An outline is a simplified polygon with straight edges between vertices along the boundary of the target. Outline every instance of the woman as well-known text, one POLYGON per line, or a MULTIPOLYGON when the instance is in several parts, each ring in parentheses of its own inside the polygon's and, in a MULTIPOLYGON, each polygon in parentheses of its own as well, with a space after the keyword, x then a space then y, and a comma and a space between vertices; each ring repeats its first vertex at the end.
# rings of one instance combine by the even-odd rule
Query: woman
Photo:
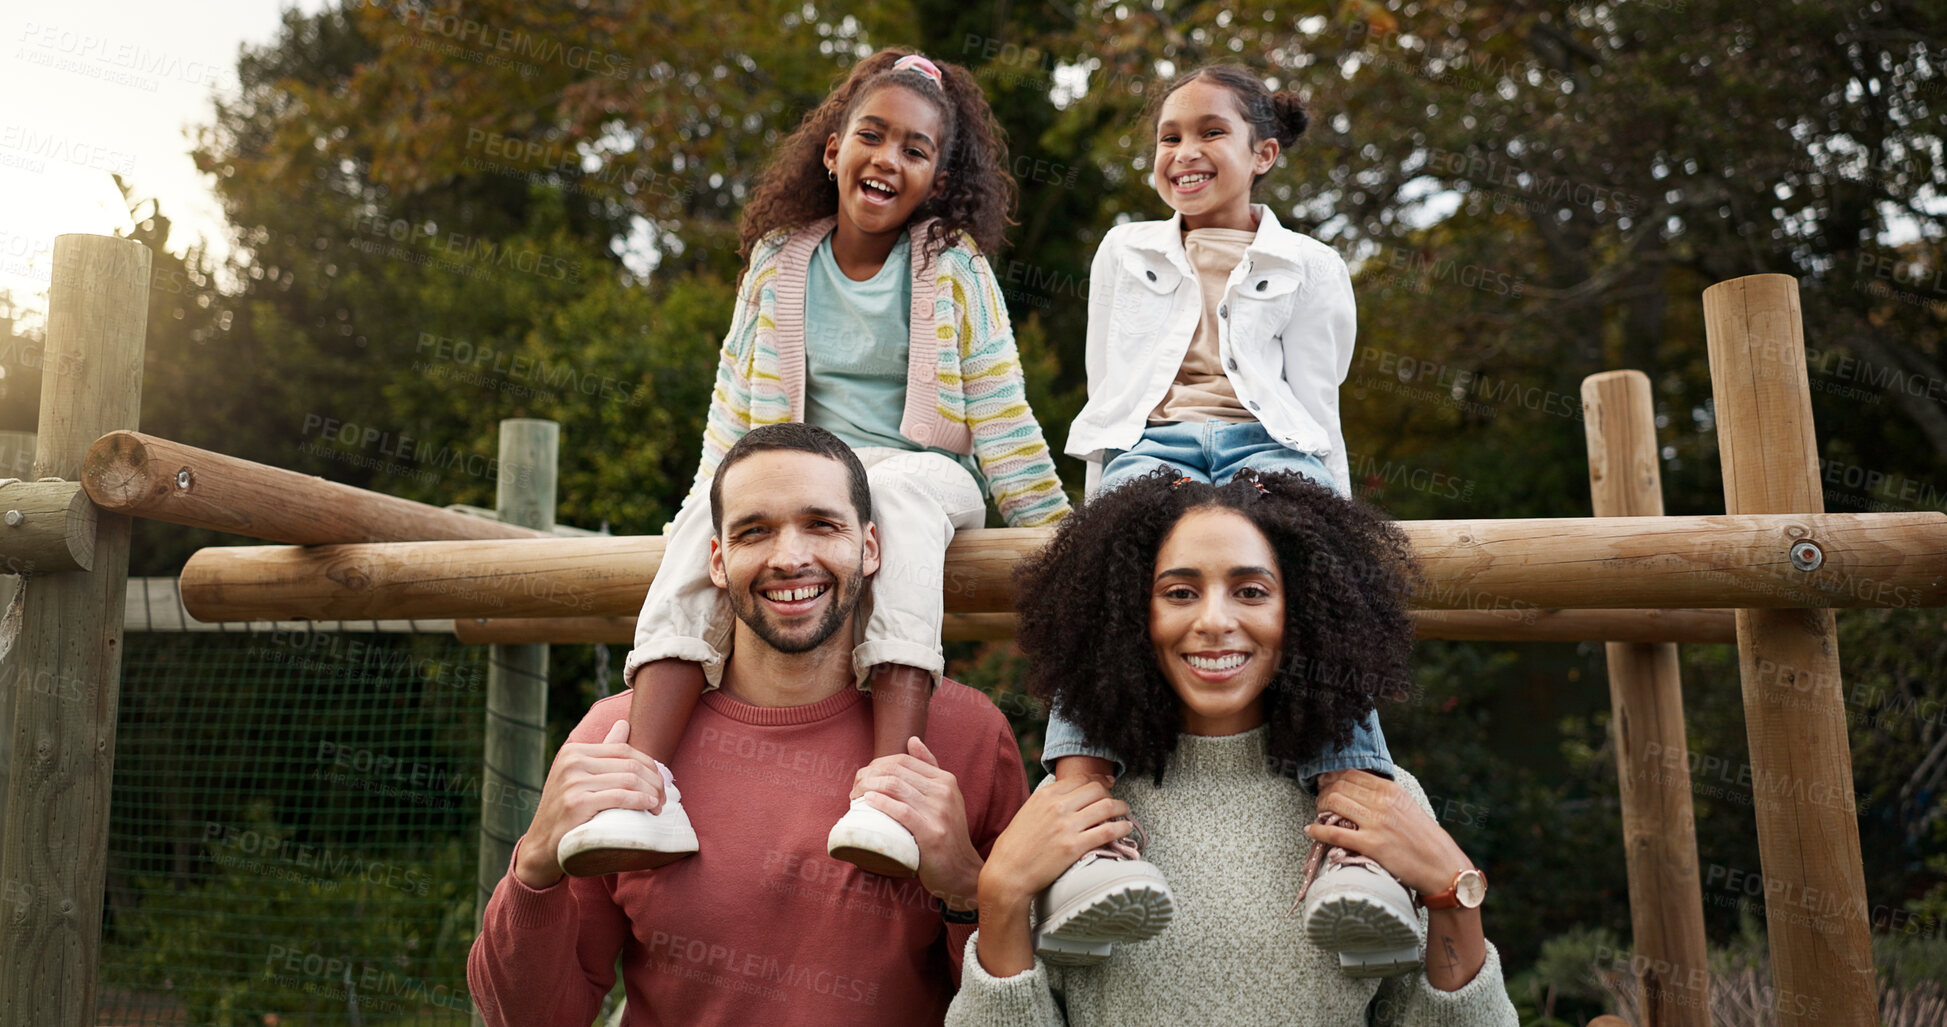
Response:
POLYGON ((1376 703, 1405 691, 1411 628, 1404 604, 1413 571, 1407 544, 1390 521, 1296 474, 1244 475, 1218 488, 1160 471, 1104 493, 1060 526, 1052 543, 1020 571, 1020 644, 1033 660, 1032 690, 1061 707, 1091 741, 1121 755, 1126 773, 1109 788, 1096 781, 1049 782, 1036 793, 997 841, 980 879, 980 929, 968 943, 961 987, 947 1022, 990 1027, 1159 1023, 1292 1024, 1515 1024, 1496 953, 1482 935, 1479 908, 1485 881, 1434 819, 1418 782, 1401 770, 1396 781, 1355 770, 1326 775, 1316 800, 1292 775, 1327 745, 1343 744, 1376 703), (1082 854, 1130 836, 1138 821, 1151 835, 1144 854, 1171 880, 1176 910, 1169 930, 1093 965, 1051 967, 1036 959, 1030 913, 1036 896, 1082 854), (1424 968, 1391 978, 1351 977, 1332 954, 1302 933, 1292 912, 1306 886, 1313 839, 1344 863, 1342 848, 1363 854, 1423 897, 1427 955, 1424 968))

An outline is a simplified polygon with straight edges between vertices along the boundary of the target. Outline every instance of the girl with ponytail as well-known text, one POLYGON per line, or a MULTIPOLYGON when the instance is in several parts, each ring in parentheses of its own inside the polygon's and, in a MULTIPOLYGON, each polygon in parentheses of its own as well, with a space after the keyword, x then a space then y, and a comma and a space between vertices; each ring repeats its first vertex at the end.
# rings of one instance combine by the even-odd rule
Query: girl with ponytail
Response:
MULTIPOLYGON (((1176 214, 1167 220, 1121 224, 1105 234, 1092 265, 1086 352, 1089 401, 1070 430, 1066 451, 1089 462, 1088 492, 1094 495, 1167 467, 1168 477, 1220 486, 1238 476, 1293 471, 1348 497, 1350 480, 1337 398, 1354 349, 1355 308, 1347 266, 1331 247, 1282 226, 1269 207, 1251 203, 1252 189, 1305 130, 1309 118, 1297 94, 1270 91, 1256 74, 1238 65, 1202 66, 1176 80, 1155 102, 1153 186, 1176 214)), ((1136 846, 1120 842, 1086 854, 1037 900, 1037 953, 1052 963, 1085 964, 1104 960, 1117 942, 1142 942, 1160 932, 1177 910, 1161 870, 1140 858, 1136 846)), ((1420 964, 1421 929, 1406 891, 1389 873, 1335 859, 1307 893, 1302 930, 1320 948, 1338 952, 1345 973, 1359 978, 1400 974, 1420 964)), ((1127 705, 1103 700, 1078 709, 1072 694, 1056 696, 1042 759, 1060 782, 1111 781, 1125 769, 1113 748, 1127 705)), ((1320 774, 1357 770, 1392 778, 1394 770, 1371 705, 1350 736, 1269 769, 1315 792, 1320 774)), ((1233 645, 1234 625, 1210 624, 1202 651, 1184 656, 1185 670, 1216 690, 1249 671, 1250 659, 1233 645)), ((1353 672, 1351 667, 1311 666, 1307 672, 1325 681, 1353 672)), ((1291 651, 1283 659, 1326 663, 1324 654, 1291 651)), ((1133 770, 1163 775, 1133 752, 1133 770)))

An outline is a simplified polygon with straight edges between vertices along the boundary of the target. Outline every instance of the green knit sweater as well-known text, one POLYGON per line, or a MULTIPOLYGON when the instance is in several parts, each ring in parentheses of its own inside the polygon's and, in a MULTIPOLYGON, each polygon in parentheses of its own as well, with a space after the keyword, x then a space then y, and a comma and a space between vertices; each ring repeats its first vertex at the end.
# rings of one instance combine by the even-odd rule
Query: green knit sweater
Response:
MULTIPOLYGON (((1149 776, 1127 775, 1114 788, 1151 835, 1145 856, 1167 875, 1178 906, 1174 921, 1161 935, 1147 942, 1119 946, 1107 962, 1089 967, 1049 967, 1038 959, 1033 969, 997 980, 978 963, 977 934, 967 942, 960 990, 946 1019, 949 1027, 1130 1027, 1149 1024, 1223 1024, 1227 1027, 1344 1027, 1368 1023, 1437 1027, 1517 1024, 1516 1014, 1504 988, 1497 952, 1490 942, 1483 967, 1472 981, 1453 993, 1436 990, 1421 972, 1384 980, 1347 978, 1335 956, 1305 939, 1293 906, 1309 841, 1301 829, 1315 817, 1314 798, 1291 779, 1267 773, 1267 728, 1219 738, 1183 735, 1159 788, 1149 776)), ((1423 808, 1431 809, 1418 781, 1401 770, 1397 779, 1423 808)))

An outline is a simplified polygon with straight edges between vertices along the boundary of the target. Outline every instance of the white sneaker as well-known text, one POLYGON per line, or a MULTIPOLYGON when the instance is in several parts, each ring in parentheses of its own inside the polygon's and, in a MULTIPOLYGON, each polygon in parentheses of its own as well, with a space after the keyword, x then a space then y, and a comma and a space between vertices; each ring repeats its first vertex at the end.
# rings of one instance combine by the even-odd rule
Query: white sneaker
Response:
POLYGON ((1159 935, 1174 916, 1173 896, 1165 878, 1155 866, 1139 858, 1143 841, 1139 828, 1133 834, 1086 853, 1035 899, 1036 953, 1048 963, 1062 965, 1089 965, 1107 959, 1116 943, 1134 943, 1159 935))
POLYGON ((853 864, 869 872, 891 877, 910 877, 916 875, 920 860, 919 846, 910 831, 890 816, 866 803, 862 797, 851 801, 849 809, 835 824, 828 837, 828 853, 833 857, 853 864))
POLYGON ((660 813, 618 808, 603 811, 564 835, 557 850, 557 860, 569 876, 585 877, 657 868, 699 851, 698 840, 669 770, 658 762, 664 781, 664 803, 660 813))
MULTIPOLYGON (((1306 935, 1316 945, 1339 954, 1342 971, 1351 978, 1389 977, 1412 971, 1422 965, 1423 929, 1408 890, 1373 859, 1339 847, 1314 844, 1308 860, 1299 899, 1303 904, 1303 924, 1306 935)), ((1351 825, 1334 813, 1322 813, 1318 823, 1351 825)))

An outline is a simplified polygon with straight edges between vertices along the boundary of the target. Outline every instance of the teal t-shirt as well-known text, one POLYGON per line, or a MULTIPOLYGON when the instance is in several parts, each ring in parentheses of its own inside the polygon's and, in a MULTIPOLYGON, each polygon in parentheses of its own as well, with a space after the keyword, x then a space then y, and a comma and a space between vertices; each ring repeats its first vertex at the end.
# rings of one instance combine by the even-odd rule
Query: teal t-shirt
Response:
POLYGON ((806 400, 805 422, 827 429, 854 448, 872 446, 940 453, 973 470, 973 458, 936 447, 922 447, 899 432, 906 401, 909 363, 912 284, 910 233, 901 237, 878 272, 866 281, 853 281, 840 270, 832 250, 832 235, 827 233, 810 260, 805 288, 806 400))

